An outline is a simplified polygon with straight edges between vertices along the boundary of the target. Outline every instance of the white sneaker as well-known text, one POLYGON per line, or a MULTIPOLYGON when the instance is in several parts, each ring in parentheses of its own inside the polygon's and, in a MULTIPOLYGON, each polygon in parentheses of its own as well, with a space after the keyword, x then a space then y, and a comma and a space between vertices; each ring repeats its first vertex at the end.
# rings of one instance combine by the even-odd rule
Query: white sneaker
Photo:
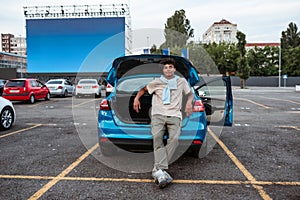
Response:
POLYGON ((161 170, 155 171, 157 172, 152 173, 152 175, 154 179, 156 184, 158 184, 159 188, 164 188, 171 183, 173 179, 167 172, 160 169, 161 170))

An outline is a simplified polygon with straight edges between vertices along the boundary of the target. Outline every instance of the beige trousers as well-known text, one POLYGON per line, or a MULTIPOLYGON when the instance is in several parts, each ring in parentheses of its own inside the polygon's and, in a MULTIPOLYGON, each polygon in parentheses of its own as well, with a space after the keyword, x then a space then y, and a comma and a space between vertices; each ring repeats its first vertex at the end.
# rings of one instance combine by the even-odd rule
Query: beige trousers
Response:
POLYGON ((154 160, 154 165, 153 172, 154 172, 160 169, 168 169, 168 165, 179 143, 178 144, 178 139, 181 132, 181 123, 182 123, 181 119, 177 117, 158 115, 153 115, 151 119, 151 130, 153 138, 154 160), (168 135, 167 143, 168 144, 164 145, 163 138, 165 134, 166 132, 168 135))

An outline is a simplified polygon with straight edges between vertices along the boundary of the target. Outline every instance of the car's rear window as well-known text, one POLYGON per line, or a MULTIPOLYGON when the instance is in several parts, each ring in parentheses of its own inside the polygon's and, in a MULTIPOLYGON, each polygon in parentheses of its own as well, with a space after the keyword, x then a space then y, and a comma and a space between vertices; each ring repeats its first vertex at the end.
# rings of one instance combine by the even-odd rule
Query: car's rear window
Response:
POLYGON ((46 83, 48 84, 62 84, 62 81, 50 81, 48 82, 46 83))
POLYGON ((6 85, 6 87, 25 87, 25 80, 9 80, 6 85))
POLYGON ((97 84, 97 81, 95 80, 83 80, 79 81, 79 84, 97 84))
POLYGON ((145 86, 155 78, 151 77, 138 77, 140 78, 125 79, 119 82, 116 88, 117 94, 118 92, 120 93, 124 92, 128 93, 135 92, 139 91, 141 88, 145 86))

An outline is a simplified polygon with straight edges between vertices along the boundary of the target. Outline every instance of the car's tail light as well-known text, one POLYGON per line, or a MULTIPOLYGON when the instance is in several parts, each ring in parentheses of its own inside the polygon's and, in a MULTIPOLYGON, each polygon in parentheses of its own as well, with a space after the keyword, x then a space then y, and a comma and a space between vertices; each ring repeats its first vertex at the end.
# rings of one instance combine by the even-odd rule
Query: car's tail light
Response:
POLYGON ((58 89, 63 89, 63 87, 62 86, 58 86, 58 89))
POLYGON ((202 141, 200 140, 193 140, 193 144, 196 145, 201 145, 202 143, 202 141))
POLYGON ((82 88, 82 86, 77 86, 77 88, 82 88))
POLYGON ((204 112, 205 110, 204 104, 203 104, 201 100, 196 100, 194 101, 193 112, 204 112))
POLYGON ((100 110, 110 110, 110 109, 109 105, 108 100, 105 99, 101 101, 100 106, 100 110))
POLYGON ((96 85, 92 86, 93 89, 98 88, 98 87, 99 86, 96 85))
POLYGON ((25 88, 24 86, 23 91, 26 92, 26 87, 25 88))

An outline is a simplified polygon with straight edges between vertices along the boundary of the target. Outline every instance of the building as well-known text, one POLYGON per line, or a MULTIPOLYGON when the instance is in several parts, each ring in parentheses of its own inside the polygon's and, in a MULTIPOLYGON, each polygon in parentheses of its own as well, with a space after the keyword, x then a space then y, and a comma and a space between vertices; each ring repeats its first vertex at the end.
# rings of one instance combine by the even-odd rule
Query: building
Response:
POLYGON ((216 43, 218 44, 222 42, 231 43, 236 43, 238 42, 236 37, 237 31, 237 24, 233 24, 228 21, 224 19, 223 19, 219 22, 214 22, 209 28, 203 35, 203 43, 207 43, 206 44, 215 42, 216 43))
POLYGON ((280 47, 280 43, 247 43, 245 46, 246 50, 254 49, 255 47, 257 48, 272 47, 280 47))
POLYGON ((24 56, 26 55, 26 38, 24 37, 18 36, 20 37, 16 37, 12 34, 8 33, 9 34, 1 34, 2 46, 2 51, 4 52, 21 55, 24 56))
POLYGON ((14 70, 18 73, 26 73, 27 71, 27 60, 26 56, 18 55, 10 53, 2 52, 0 52, 0 70, 11 69, 16 69, 14 70))

